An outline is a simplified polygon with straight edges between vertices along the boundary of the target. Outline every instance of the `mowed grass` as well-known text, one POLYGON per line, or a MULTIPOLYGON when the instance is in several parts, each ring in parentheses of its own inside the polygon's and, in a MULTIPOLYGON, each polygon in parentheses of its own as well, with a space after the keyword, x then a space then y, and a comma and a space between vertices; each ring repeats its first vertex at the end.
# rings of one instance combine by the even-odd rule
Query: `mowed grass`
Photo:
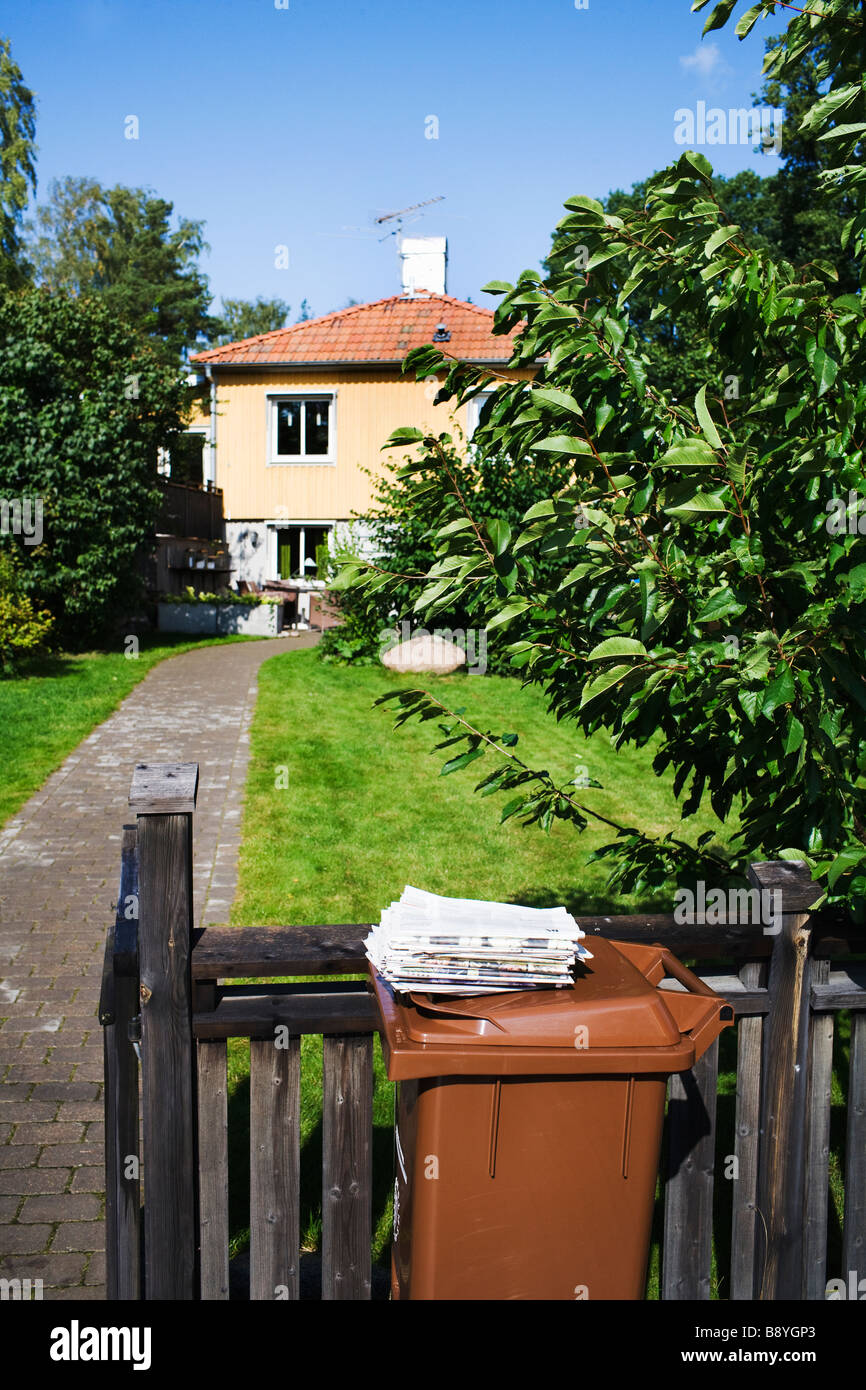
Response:
MULTIPOLYGON (((372 708, 375 699, 389 690, 423 685, 483 731, 518 733, 517 756, 564 783, 581 764, 604 788, 574 792, 581 801, 611 819, 658 835, 681 825, 670 777, 657 778, 651 770, 651 750, 615 750, 604 733, 584 739, 574 727, 557 723, 546 711, 543 696, 512 678, 456 675, 443 678, 398 677, 378 668, 347 669, 324 664, 309 649, 278 656, 262 665, 251 743, 239 885, 232 920, 242 924, 372 922, 407 883, 438 893, 541 905, 565 904, 575 911, 630 911, 670 905, 670 893, 646 894, 640 899, 609 892, 604 862, 587 866, 587 853, 615 838, 609 826, 593 825, 581 835, 569 824, 556 821, 549 835, 512 820, 500 825, 501 808, 513 793, 481 797, 471 789, 496 763, 492 754, 451 775, 440 775, 448 753, 430 752, 441 736, 435 722, 409 724, 394 733, 394 706, 372 708)), ((689 839, 708 829, 730 834, 708 811, 686 822, 689 839)))
POLYGON ((142 635, 137 657, 127 657, 122 650, 50 655, 31 662, 25 674, 0 680, 0 825, 6 822, 93 729, 108 717, 150 669, 166 658, 200 646, 258 639, 242 636, 197 640, 169 634, 142 635))
MULTIPOLYGON (((398 677, 378 668, 348 669, 322 664, 310 650, 279 655, 261 666, 246 793, 238 891, 231 916, 235 925, 373 922, 407 883, 440 893, 545 906, 562 903, 581 913, 669 907, 671 895, 615 896, 606 886, 605 864, 586 865, 588 852, 614 838, 610 827, 598 824, 580 835, 568 824, 556 822, 549 834, 499 819, 508 795, 479 797, 471 789, 493 762, 488 758, 450 775, 440 775, 447 754, 430 751, 441 736, 434 721, 393 730, 394 710, 372 704, 385 691, 422 685, 484 731, 518 733, 517 754, 531 766, 566 782, 581 765, 603 786, 580 793, 581 799, 607 817, 660 834, 677 826, 680 818, 669 778, 657 779, 651 771, 652 750, 615 752, 605 734, 588 739, 547 715, 543 697, 512 678, 456 676, 441 678, 398 677)), ((316 1250, 321 1240, 321 1038, 302 1039, 301 1147, 302 1248, 316 1250)), ((248 1239, 249 1145, 249 1046, 240 1039, 229 1043, 232 1252, 242 1251, 248 1239)), ((390 1237, 393 1088, 385 1076, 378 1040, 375 1045, 374 1138, 374 1258, 385 1259, 390 1237)), ((722 839, 726 830, 707 812, 690 821, 690 835, 714 828, 722 839)))

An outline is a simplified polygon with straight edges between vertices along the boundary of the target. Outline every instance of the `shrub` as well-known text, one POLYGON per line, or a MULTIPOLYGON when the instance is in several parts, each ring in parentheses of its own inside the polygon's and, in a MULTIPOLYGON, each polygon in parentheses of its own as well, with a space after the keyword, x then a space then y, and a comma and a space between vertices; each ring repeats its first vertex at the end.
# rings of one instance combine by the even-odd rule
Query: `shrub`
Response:
POLYGON ((0 550, 0 675, 14 674, 20 667, 22 659, 36 654, 45 644, 51 632, 52 624, 51 615, 45 610, 35 610, 31 599, 21 591, 17 563, 12 553, 0 550))

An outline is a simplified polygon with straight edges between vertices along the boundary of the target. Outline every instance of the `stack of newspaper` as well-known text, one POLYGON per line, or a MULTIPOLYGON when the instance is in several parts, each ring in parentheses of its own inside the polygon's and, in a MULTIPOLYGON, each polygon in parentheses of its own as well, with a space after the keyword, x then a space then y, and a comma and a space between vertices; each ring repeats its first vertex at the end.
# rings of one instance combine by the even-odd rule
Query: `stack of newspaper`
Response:
POLYGON ((399 900, 383 910, 379 926, 373 928, 365 943, 366 954, 381 976, 397 991, 458 994, 478 994, 572 984, 574 962, 592 958, 580 941, 585 935, 565 908, 533 909, 517 905, 444 897, 406 886, 399 900))

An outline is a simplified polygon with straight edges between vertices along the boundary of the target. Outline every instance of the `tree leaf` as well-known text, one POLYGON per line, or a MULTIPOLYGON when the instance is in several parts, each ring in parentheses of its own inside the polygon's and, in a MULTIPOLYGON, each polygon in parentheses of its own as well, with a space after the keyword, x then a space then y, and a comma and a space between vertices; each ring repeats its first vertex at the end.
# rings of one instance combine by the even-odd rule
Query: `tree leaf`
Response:
POLYGON ((567 209, 596 212, 602 220, 604 216, 604 210, 602 204, 593 198, 583 195, 575 195, 565 200, 564 205, 567 209))
POLYGON ((618 684, 622 680, 633 672, 634 668, 626 665, 618 665, 603 672, 596 676, 583 687, 581 696, 580 707, 582 708, 587 704, 618 684))
POLYGON ((499 557, 507 548, 511 538, 511 528, 504 519, 497 517, 489 517, 485 524, 488 535, 493 545, 495 554, 499 557))
POLYGON ((399 446, 422 441, 425 437, 422 431, 413 427, 400 427, 391 434, 382 448, 399 447, 399 446))
POLYGON ((738 692, 737 697, 738 702, 752 724, 756 722, 762 704, 763 692, 745 689, 738 692))
POLYGON ((632 353, 624 351, 622 355, 622 359, 629 381, 638 395, 643 397, 646 389, 647 377, 646 370, 641 361, 632 353))
POLYGON ((761 712, 770 717, 779 706, 792 703, 796 696, 796 689, 790 668, 786 665, 782 673, 775 677, 767 687, 762 704, 761 712))
POLYGON ((673 467, 684 468, 718 466, 719 460, 705 439, 698 437, 693 437, 680 441, 674 445, 655 463, 654 467, 673 467))
POLYGON ((572 455, 579 455, 592 454, 592 448, 586 440, 571 436, 561 435, 555 435, 536 442, 532 446, 532 450, 541 450, 557 454, 572 455))
POLYGON ((745 476, 747 452, 745 448, 737 446, 731 449, 728 453, 726 465, 726 470, 730 480, 737 489, 745 486, 745 476))
POLYGON ((693 151, 685 151, 678 162, 676 167, 678 172, 695 174, 706 183, 710 185, 713 175, 713 168, 709 160, 699 152, 693 151))
POLYGON ((740 233, 741 228, 735 225, 718 228, 707 241, 704 247, 704 254, 707 260, 711 260, 717 250, 740 233))
POLYGON ((699 491, 686 501, 673 506, 663 508, 666 514, 687 519, 691 514, 712 513, 726 513, 727 509, 724 502, 717 496, 699 491))
POLYGON ((757 20, 765 10, 763 4, 759 3, 753 6, 743 15, 739 19, 735 27, 735 33, 742 41, 750 33, 757 20))
POLYGON ((811 363, 812 370, 818 385, 818 396, 823 395, 834 383, 836 379, 839 365, 837 361, 833 358, 821 347, 817 347, 812 356, 811 363))
POLYGON ((560 389, 549 387, 537 387, 532 390, 532 397, 533 401, 537 400, 550 405, 562 407, 574 414, 581 415, 583 411, 573 395, 560 389))
POLYGON ((623 637, 612 637, 605 640, 595 646, 588 654, 586 658, 589 661, 599 660, 614 657, 646 657, 648 653, 643 643, 637 640, 623 637))
POLYGON ((796 752, 804 741, 804 729, 802 723, 793 713, 789 716, 784 749, 785 754, 790 754, 796 752))
POLYGON ((695 398, 695 410, 705 438, 712 448, 717 449, 722 448, 722 441, 716 429, 706 403, 706 391, 707 387, 705 382, 698 392, 695 398))
POLYGON ((516 617, 525 612, 531 606, 528 599, 517 599, 508 604, 486 622, 486 629, 488 633, 511 622, 516 617))
POLYGON ((729 588, 725 588, 711 597, 694 619, 698 623, 715 621, 723 617, 737 616, 746 610, 746 604, 740 601, 729 588))
POLYGON ((475 748, 455 757, 444 764, 440 772, 441 776, 447 775, 465 766, 479 757, 484 756, 485 748, 475 748))
POLYGON ((804 300, 813 297, 817 294, 825 295, 828 289, 822 281, 812 281, 797 284, 787 285, 777 292, 777 299, 800 299, 804 300))
POLYGON ((719 0, 705 23, 703 30, 704 35, 710 31, 723 28, 737 4, 737 0, 719 0))

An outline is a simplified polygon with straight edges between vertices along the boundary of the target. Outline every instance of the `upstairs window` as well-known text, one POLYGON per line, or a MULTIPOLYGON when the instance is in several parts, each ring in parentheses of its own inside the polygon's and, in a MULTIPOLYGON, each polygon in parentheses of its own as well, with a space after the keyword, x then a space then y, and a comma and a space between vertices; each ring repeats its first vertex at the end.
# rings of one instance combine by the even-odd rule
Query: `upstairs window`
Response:
POLYGON ((274 397, 270 399, 271 422, 270 461, 274 463, 319 463, 334 462, 334 399, 332 395, 274 397))

